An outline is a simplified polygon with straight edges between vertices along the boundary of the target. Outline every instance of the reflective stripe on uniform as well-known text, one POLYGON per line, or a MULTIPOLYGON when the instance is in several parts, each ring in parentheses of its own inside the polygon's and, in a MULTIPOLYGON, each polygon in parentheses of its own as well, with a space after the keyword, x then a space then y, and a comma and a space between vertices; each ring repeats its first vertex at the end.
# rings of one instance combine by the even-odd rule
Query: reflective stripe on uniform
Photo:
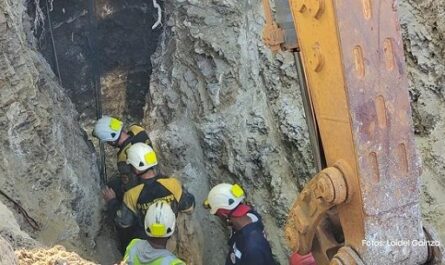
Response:
POLYGON ((149 264, 152 265, 185 265, 185 263, 181 260, 174 256, 166 256, 168 257, 163 257, 156 260, 155 262, 149 264))

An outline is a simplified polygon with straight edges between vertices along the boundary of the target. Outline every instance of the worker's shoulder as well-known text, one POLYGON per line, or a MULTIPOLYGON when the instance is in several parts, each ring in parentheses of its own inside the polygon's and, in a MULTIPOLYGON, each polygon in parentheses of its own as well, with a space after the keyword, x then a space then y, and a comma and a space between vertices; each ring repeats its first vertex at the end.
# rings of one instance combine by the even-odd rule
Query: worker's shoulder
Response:
POLYGON ((143 189, 144 185, 142 182, 141 184, 139 184, 133 187, 126 192, 127 193, 134 193, 139 191, 143 189))
POLYGON ((163 185, 163 186, 174 187, 181 187, 181 185, 182 185, 180 180, 174 177, 169 177, 165 176, 157 179, 157 182, 163 185))
POLYGON ((133 187, 127 191, 125 192, 124 197, 124 201, 133 200, 131 201, 136 201, 144 187, 144 184, 140 184, 133 187))
POLYGON ((136 239, 132 239, 128 245, 126 249, 127 249, 127 251, 133 247, 144 242, 143 241, 142 239, 134 238, 136 239))
POLYGON ((159 183, 171 193, 173 194, 177 201, 179 201, 181 197, 183 192, 181 183, 178 179, 170 177, 161 177, 163 178, 158 178, 157 181, 159 183))
POLYGON ((142 127, 138 125, 133 125, 128 128, 128 133, 130 136, 129 143, 127 144, 143 143, 147 143, 145 144, 151 145, 151 142, 148 134, 146 130, 142 127))
POLYGON ((141 125, 137 124, 133 124, 128 127, 128 132, 130 132, 134 134, 135 135, 143 131, 145 131, 145 130, 141 125))

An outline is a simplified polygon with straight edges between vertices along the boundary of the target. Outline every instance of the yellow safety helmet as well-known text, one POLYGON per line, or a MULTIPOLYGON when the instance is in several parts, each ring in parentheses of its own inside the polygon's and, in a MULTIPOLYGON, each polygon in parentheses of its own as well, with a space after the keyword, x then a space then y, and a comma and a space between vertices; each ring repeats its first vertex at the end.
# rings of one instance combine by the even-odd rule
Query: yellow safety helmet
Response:
POLYGON ((98 120, 95 125, 95 127, 93 131, 93 136, 94 136, 98 138, 102 141, 115 142, 119 137, 123 128, 123 122, 115 118, 108 116, 104 116, 98 120))
POLYGON ((140 171, 144 171, 148 169, 157 165, 158 164, 156 155, 153 149, 148 145, 144 143, 136 143, 134 144, 128 148, 127 153, 127 164, 131 164, 134 168, 140 171))
POLYGON ((148 236, 153 237, 161 238, 170 237, 174 233, 175 227, 176 217, 170 205, 165 201, 159 201, 152 204, 148 209, 145 216, 144 224, 145 230, 148 236))
POLYGON ((232 210, 236 208, 245 198, 245 194, 243 189, 237 184, 221 183, 212 188, 209 193, 207 199, 203 204, 210 209, 210 214, 215 214, 219 209, 232 210))

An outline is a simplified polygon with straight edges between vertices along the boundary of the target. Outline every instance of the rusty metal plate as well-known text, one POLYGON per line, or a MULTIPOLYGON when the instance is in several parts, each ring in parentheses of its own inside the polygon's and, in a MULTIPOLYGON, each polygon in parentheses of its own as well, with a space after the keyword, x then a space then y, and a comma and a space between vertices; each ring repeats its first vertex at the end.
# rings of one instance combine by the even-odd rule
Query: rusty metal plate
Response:
POLYGON ((348 190, 354 191, 349 202, 337 208, 345 237, 345 244, 353 248, 367 264, 416 264, 426 261, 426 247, 384 245, 380 246, 363 244, 362 240, 379 242, 424 239, 419 206, 419 192, 420 160, 415 149, 412 125, 405 65, 395 1, 383 0, 291 0, 291 7, 297 31, 311 96, 319 127, 328 166, 332 165, 339 160, 345 160, 352 170, 352 175, 347 176, 348 190))
MULTIPOLYGON (((335 1, 335 6, 345 80, 349 104, 352 129, 358 164, 363 205, 365 228, 365 240, 383 241, 424 240, 419 205, 419 182, 421 163, 415 148, 404 56, 399 24, 394 1, 360 0, 335 1)), ((410 265, 425 261, 425 248, 409 246, 398 247, 369 247, 361 254, 365 260, 380 263, 393 263, 408 261, 410 265)))

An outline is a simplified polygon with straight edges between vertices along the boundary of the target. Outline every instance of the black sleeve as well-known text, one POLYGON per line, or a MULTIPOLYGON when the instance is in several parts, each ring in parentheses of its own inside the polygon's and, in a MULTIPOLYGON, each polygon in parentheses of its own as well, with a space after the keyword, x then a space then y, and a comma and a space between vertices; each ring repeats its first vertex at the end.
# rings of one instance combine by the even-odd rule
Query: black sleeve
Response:
POLYGON ((134 213, 129 209, 125 203, 122 203, 116 212, 115 217, 115 223, 119 226, 123 228, 126 228, 135 225, 137 221, 137 217, 135 213, 134 213))
POLYGON ((180 212, 189 212, 193 211, 195 204, 195 200, 194 195, 190 193, 183 187, 182 186, 182 190, 183 190, 181 198, 180 197, 178 208, 180 212))
POLYGON ((151 146, 152 144, 152 143, 146 131, 145 130, 140 132, 137 135, 133 136, 132 141, 131 139, 132 144, 137 143, 146 143, 146 144, 151 146))
POLYGON ((121 204, 118 200, 119 199, 114 198, 107 202, 107 214, 110 219, 111 217, 111 220, 114 220, 116 216, 116 214, 119 209, 121 204))

